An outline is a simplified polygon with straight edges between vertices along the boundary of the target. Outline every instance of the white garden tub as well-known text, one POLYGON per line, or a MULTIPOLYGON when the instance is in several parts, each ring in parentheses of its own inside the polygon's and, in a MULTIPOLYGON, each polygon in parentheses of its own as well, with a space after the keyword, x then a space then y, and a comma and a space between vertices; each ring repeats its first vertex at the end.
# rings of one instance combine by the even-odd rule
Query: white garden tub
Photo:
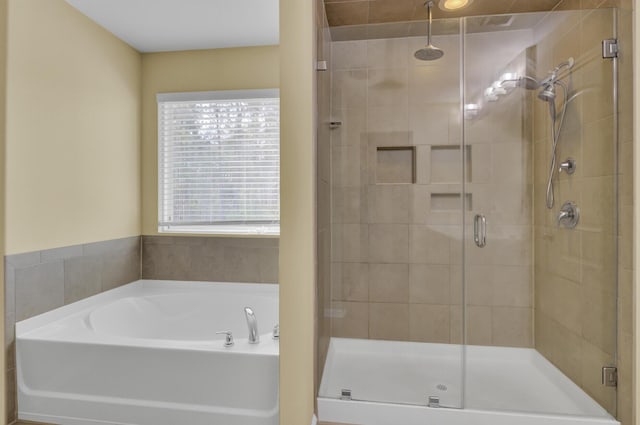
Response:
POLYGON ((320 421, 358 425, 618 425, 620 424, 583 391, 535 350, 522 348, 469 346, 443 344, 332 338, 319 392, 318 415, 320 421), (427 407, 429 396, 438 397, 440 407, 427 407), (351 390, 351 400, 341 400, 342 390, 351 390))
POLYGON ((265 284, 206 283, 141 280, 17 323, 16 334, 18 396, 18 415, 19 419, 67 425, 109 424, 166 425, 186 424, 193 425, 277 425, 279 420, 278 401, 278 342, 272 339, 272 329, 278 322, 278 286, 265 284), (244 306, 251 306, 257 318, 261 343, 249 345, 244 306), (224 337, 215 332, 231 330, 235 340, 234 347, 224 348, 224 337))

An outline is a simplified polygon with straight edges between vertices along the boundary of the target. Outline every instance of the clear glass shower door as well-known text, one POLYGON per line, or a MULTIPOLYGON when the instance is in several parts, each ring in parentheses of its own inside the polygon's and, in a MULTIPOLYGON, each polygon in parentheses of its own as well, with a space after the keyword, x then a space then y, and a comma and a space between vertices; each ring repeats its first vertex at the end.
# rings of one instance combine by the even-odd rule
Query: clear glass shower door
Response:
POLYGON ((319 393, 319 397, 450 408, 462 408, 463 360, 462 246, 463 242, 462 197, 461 38, 459 18, 434 21, 432 43, 444 51, 444 57, 434 61, 420 61, 413 54, 427 44, 426 22, 411 22, 354 27, 342 33, 346 39, 333 41, 331 65, 332 91, 332 121, 341 123, 331 131, 331 306, 323 312, 331 324, 331 339, 325 371, 319 393))
POLYGON ((466 210, 465 215, 464 291, 465 295, 465 408, 588 416, 606 415, 599 405, 615 416, 616 390, 601 383, 602 368, 616 365, 617 227, 617 119, 615 103, 615 59, 603 58, 602 41, 616 38, 614 8, 464 18, 464 133, 466 210))

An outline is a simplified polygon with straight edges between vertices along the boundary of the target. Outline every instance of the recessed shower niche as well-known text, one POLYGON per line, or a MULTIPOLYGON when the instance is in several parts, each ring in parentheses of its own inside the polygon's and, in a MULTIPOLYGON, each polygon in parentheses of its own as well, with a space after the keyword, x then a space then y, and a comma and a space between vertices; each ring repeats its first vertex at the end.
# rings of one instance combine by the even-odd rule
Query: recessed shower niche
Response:
POLYGON ((380 147, 376 147, 376 183, 405 184, 411 184, 416 182, 416 150, 415 146, 390 146, 380 147))
MULTIPOLYGON (((440 183, 460 183, 463 159, 461 155, 461 147, 454 145, 433 145, 431 148, 430 163, 431 177, 430 182, 435 184, 440 183)), ((466 156, 466 160, 464 164, 466 180, 468 182, 471 175, 471 151, 470 146, 465 146, 464 151, 466 156)))

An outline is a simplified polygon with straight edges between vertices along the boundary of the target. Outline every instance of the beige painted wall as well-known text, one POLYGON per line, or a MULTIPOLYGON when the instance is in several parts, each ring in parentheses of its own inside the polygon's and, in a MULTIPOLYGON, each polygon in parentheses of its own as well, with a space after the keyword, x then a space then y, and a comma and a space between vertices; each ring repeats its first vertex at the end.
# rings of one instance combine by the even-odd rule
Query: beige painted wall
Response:
MULTIPOLYGON (((640 334, 640 315, 638 311, 640 304, 640 278, 638 274, 638 264, 640 264, 640 249, 638 249, 638 241, 640 241, 640 208, 638 208, 638 200, 640 200, 640 172, 640 149, 634 149, 633 154, 633 212, 633 278, 632 293, 633 307, 632 336, 633 340, 631 344, 633 351, 632 366, 633 370, 632 385, 633 390, 632 417, 633 424, 640 424, 640 404, 636 398, 640 389, 640 352, 639 348, 640 334)), ((633 139, 636 146, 640 143, 640 133, 636 124, 640 122, 640 84, 637 83, 640 79, 640 33, 638 29, 640 25, 640 10, 633 8, 633 41, 634 45, 633 56, 633 76, 634 84, 633 107, 633 139)))
POLYGON ((122 237, 140 234, 140 156, 139 152, 140 122, 140 75, 141 61, 139 53, 82 15, 62 0, 9 0, 7 92, 6 251, 10 254, 122 237))
POLYGON ((156 93, 177 92, 274 88, 279 87, 279 58, 277 46, 261 47, 235 48, 162 53, 143 54, 142 59, 142 208, 143 213, 142 232, 146 235, 158 235, 157 226, 158 197, 157 180, 157 118, 156 93))
MULTIPOLYGON (((0 4, 0 187, 5 188, 5 150, 6 140, 5 136, 6 122, 6 72, 7 50, 7 3, 3 0, 0 4)), ((4 260, 0 264, 0 320, 3 320, 3 326, 0 327, 0 332, 1 340, 5 342, 5 328, 4 324, 5 312, 5 293, 4 270, 4 260)), ((5 254, 5 203, 4 190, 0 189, 0 256, 3 258, 5 254)), ((6 417, 7 406, 6 391, 6 367, 0 367, 0 422, 6 417)), ((0 365, 6 365, 6 350, 2 350, 0 354, 0 365)))
POLYGON ((310 425, 314 407, 314 368, 315 336, 315 298, 316 294, 315 275, 316 246, 315 193, 315 162, 316 112, 314 59, 316 42, 315 38, 314 1, 280 0, 280 79, 283 83, 281 88, 281 199, 280 272, 280 425, 310 425))

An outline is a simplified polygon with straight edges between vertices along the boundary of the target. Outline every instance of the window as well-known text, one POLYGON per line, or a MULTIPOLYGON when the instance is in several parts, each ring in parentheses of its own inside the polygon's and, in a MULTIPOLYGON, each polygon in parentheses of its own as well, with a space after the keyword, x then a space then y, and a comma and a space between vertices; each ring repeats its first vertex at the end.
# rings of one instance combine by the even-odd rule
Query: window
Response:
POLYGON ((158 228, 159 232, 245 234, 279 234, 279 91, 275 89, 158 94, 159 221, 158 228))

